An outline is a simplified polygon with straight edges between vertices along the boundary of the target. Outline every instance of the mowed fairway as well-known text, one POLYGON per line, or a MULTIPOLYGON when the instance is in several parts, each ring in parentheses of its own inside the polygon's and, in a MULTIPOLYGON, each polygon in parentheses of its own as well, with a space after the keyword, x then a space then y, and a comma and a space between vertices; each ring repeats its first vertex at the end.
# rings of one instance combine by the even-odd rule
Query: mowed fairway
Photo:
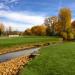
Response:
POLYGON ((36 58, 29 62, 27 66, 21 70, 20 75, 75 75, 75 42, 70 42, 66 43, 54 46, 51 46, 40 49, 40 55, 36 57, 36 58))
POLYGON ((18 46, 25 44, 33 44, 37 43, 37 44, 41 42, 41 43, 45 42, 58 41, 59 39, 60 38, 53 37, 39 36, 27 36, 25 37, 19 37, 9 38, 5 37, 7 38, 2 38, 1 36, 0 41, 0 48, 10 47, 16 45, 20 45, 18 46))

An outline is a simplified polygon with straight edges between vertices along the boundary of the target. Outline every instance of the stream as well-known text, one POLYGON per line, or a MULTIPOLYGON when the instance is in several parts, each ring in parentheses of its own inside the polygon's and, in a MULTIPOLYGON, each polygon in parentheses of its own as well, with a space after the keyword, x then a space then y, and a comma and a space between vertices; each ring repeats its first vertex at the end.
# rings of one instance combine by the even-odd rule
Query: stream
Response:
POLYGON ((0 55, 0 62, 2 62, 13 59, 14 58, 22 56, 28 56, 32 54, 32 53, 39 52, 37 51, 41 48, 34 48, 30 49, 27 49, 15 52, 8 53, 0 55))

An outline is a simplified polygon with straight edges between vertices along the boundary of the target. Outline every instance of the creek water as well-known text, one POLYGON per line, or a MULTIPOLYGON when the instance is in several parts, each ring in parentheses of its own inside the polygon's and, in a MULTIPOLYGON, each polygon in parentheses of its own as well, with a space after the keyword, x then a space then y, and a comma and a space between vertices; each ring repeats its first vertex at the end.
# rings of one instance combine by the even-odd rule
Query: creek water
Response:
POLYGON ((32 54, 33 53, 38 52, 39 48, 34 48, 30 49, 27 49, 15 52, 8 53, 0 55, 0 62, 3 62, 17 57, 24 56, 28 56, 32 54))

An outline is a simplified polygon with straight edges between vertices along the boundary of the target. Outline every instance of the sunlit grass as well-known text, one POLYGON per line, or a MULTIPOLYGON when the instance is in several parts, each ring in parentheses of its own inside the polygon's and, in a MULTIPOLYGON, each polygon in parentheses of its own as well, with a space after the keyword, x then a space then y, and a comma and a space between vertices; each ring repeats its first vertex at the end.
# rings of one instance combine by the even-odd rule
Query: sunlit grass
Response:
POLYGON ((26 36, 24 37, 19 37, 9 38, 5 37, 7 38, 2 38, 1 36, 0 41, 0 48, 6 47, 10 47, 16 45, 30 44, 42 42, 47 42, 54 41, 58 41, 60 39, 56 37, 52 37, 42 36, 26 36))
POLYGON ((40 55, 36 57, 36 58, 29 62, 27 66, 21 70, 20 75, 74 75, 75 73, 75 42, 68 42, 70 43, 65 43, 60 45, 52 46, 51 46, 44 48, 40 49, 40 55))

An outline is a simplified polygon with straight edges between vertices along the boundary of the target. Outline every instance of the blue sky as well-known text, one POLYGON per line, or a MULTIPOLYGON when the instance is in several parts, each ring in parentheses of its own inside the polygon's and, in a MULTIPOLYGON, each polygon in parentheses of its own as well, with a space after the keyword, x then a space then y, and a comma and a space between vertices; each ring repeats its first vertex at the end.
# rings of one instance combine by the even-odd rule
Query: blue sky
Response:
POLYGON ((72 13, 72 19, 74 19, 75 17, 75 0, 0 0, 0 22, 4 23, 4 24, 6 27, 11 26, 14 28, 12 29, 23 30, 27 28, 30 28, 35 25, 38 25, 43 23, 45 17, 52 16, 57 16, 58 14, 59 9, 63 7, 67 7, 71 9, 72 13))

